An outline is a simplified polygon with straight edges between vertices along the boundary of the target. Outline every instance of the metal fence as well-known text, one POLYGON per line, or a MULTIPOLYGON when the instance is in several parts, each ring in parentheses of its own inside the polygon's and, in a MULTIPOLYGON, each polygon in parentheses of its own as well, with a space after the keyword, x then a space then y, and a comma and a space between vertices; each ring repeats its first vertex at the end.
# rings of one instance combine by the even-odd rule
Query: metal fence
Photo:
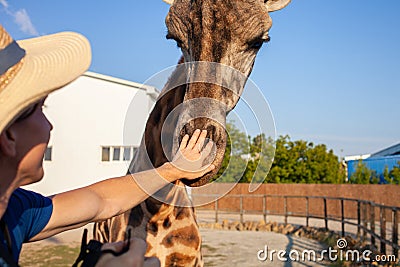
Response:
POLYGON ((286 225, 288 221, 288 217, 305 217, 307 227, 310 219, 319 219, 323 220, 325 229, 329 230, 328 221, 335 221, 340 223, 341 227, 340 235, 345 236, 346 225, 352 225, 357 227, 357 231, 356 235, 365 241, 369 237, 372 245, 380 247, 380 251, 385 255, 387 246, 391 247, 394 255, 398 255, 399 249, 399 230, 398 228, 400 207, 388 206, 368 201, 348 198, 309 196, 264 195, 226 195, 218 200, 218 195, 206 194, 193 194, 192 199, 197 200, 207 198, 217 199, 213 203, 196 208, 199 210, 210 210, 215 212, 215 221, 218 222, 219 214, 224 213, 230 213, 239 214, 241 223, 245 214, 258 214, 263 216, 265 222, 268 216, 273 215, 284 216, 284 221, 286 225), (292 209, 289 208, 289 202, 292 202, 292 209), (275 207, 280 205, 280 209, 275 207))

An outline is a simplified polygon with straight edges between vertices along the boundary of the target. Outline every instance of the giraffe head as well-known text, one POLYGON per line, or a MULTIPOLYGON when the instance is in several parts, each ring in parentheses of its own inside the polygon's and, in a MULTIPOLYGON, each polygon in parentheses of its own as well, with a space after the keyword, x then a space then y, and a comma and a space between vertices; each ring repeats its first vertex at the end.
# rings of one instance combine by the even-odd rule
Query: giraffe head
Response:
POLYGON ((186 106, 179 120, 184 122, 184 126, 179 133, 181 137, 185 134, 191 135, 196 128, 208 130, 209 137, 215 142, 217 148, 214 163, 217 167, 215 172, 206 175, 195 181, 184 181, 186 185, 200 186, 208 182, 220 167, 223 159, 226 143, 225 120, 227 115, 236 105, 244 88, 246 81, 252 70, 256 55, 263 44, 269 41, 269 33, 272 23, 269 13, 283 8, 289 4, 291 0, 163 0, 171 5, 166 21, 168 31, 167 38, 175 40, 178 46, 182 51, 184 61, 190 70, 189 82, 186 86, 184 102, 191 103, 186 106), (196 103, 190 100, 208 99, 210 100, 196 103), (204 78, 208 81, 211 76, 214 83, 204 82, 204 78), (202 116, 196 116, 200 109, 202 116))

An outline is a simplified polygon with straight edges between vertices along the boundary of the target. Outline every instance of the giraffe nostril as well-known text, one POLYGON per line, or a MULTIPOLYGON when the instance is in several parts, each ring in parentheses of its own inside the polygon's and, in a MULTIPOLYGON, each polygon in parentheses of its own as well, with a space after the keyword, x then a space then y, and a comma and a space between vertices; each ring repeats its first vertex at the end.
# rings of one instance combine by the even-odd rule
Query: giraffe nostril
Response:
POLYGON ((181 139, 184 135, 188 134, 190 136, 193 134, 194 130, 194 128, 189 124, 191 123, 187 123, 181 130, 180 135, 181 135, 181 139))
POLYGON ((180 134, 180 142, 183 137, 183 136, 187 134, 190 136, 192 136, 195 130, 198 129, 203 130, 207 130, 207 136, 206 138, 213 141, 217 143, 220 141, 221 136, 220 132, 221 128, 221 125, 214 121, 206 120, 206 121, 203 118, 197 119, 191 121, 188 123, 181 129, 180 134))
POLYGON ((191 123, 189 123, 185 125, 185 134, 189 134, 187 135, 192 136, 195 130, 196 130, 193 124, 191 123))
POLYGON ((216 136, 216 127, 213 125, 209 125, 206 127, 207 133, 207 138, 212 139, 210 140, 215 140, 216 136))

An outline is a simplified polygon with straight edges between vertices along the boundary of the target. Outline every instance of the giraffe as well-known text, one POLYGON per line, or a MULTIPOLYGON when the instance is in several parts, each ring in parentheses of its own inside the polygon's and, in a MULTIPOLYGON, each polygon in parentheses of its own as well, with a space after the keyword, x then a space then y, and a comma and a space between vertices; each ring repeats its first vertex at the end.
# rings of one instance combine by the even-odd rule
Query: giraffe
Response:
POLYGON ((146 255, 158 257, 162 266, 203 266, 201 251, 201 238, 194 211, 184 185, 196 187, 206 184, 218 171, 222 163, 227 137, 224 127, 226 115, 237 103, 246 82, 236 82, 234 75, 227 75, 220 78, 229 84, 236 84, 231 91, 220 85, 203 82, 189 82, 192 76, 197 74, 218 76, 204 62, 215 62, 236 70, 247 78, 251 73, 257 53, 263 44, 269 41, 269 33, 272 23, 269 13, 286 7, 292 0, 163 0, 171 6, 165 22, 168 30, 167 39, 174 39, 182 52, 182 56, 164 88, 148 118, 142 141, 129 168, 129 172, 133 173, 160 166, 168 160, 168 154, 173 153, 180 138, 187 134, 192 135, 195 129, 208 129, 208 138, 212 139, 216 146, 216 152, 213 159, 215 170, 194 181, 182 180, 173 185, 168 185, 157 192, 166 202, 151 196, 137 206, 125 213, 102 222, 96 223, 93 232, 94 238, 103 242, 113 242, 123 240, 129 228, 133 236, 145 239, 148 245, 146 255), (178 106, 200 98, 215 99, 223 106, 208 101, 205 106, 189 104, 183 106, 181 111, 169 120, 169 116, 178 106), (189 116, 199 108, 210 113, 194 118, 189 116), (162 135, 175 140, 165 148, 162 143, 162 135))

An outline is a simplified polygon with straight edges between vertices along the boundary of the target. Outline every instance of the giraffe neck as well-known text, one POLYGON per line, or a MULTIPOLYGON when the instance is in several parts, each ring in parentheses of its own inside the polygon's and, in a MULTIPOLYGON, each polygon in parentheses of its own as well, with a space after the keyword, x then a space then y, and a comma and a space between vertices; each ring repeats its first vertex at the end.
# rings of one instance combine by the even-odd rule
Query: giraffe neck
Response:
MULTIPOLYGON (((178 117, 168 118, 169 123, 165 124, 167 118, 174 109, 183 102, 186 91, 186 86, 184 84, 169 90, 170 84, 182 84, 178 81, 185 79, 185 75, 177 68, 172 74, 160 95, 147 121, 144 135, 138 151, 129 168, 130 173, 142 171, 158 167, 168 161, 168 158, 164 151, 172 152, 172 144, 168 142, 162 145, 161 134, 163 134, 163 140, 173 140, 175 129, 177 123, 178 117)), ((179 62, 180 64, 183 60, 182 58, 179 62)))
MULTIPOLYGON (((186 77, 184 73, 177 68, 172 74, 163 89, 147 121, 144 135, 138 151, 133 160, 129 169, 130 174, 158 167, 169 161, 168 158, 172 158, 173 144, 174 136, 176 132, 176 126, 179 119, 177 115, 171 119, 166 123, 167 118, 175 108, 183 102, 186 90, 186 86, 184 80, 186 77), (174 88, 169 88, 172 84, 183 84, 174 88), (163 134, 163 140, 169 140, 169 142, 162 142, 161 134, 163 134)), ((168 185, 160 190, 155 194, 170 203, 176 203, 174 199, 188 198, 185 190, 179 190, 174 186, 168 185)), ((167 215, 166 210, 172 212, 170 205, 166 205, 162 202, 150 196, 145 202, 148 210, 153 216, 167 215)), ((183 62, 183 56, 178 63, 179 64, 183 62)))
MULTIPOLYGON (((130 211, 95 225, 94 232, 94 238, 103 242, 112 242, 124 240, 126 232, 131 229, 134 237, 138 237, 146 240, 148 245, 146 256, 156 256, 160 261, 162 266, 203 266, 200 248, 201 244, 201 239, 193 208, 189 207, 190 200, 181 182, 176 182, 176 186, 167 185, 156 193, 173 205, 164 203, 152 197, 148 198, 130 211), (176 202, 188 204, 184 206, 174 206, 176 202)), ((162 146, 161 135, 163 131, 163 137, 173 139, 176 134, 176 127, 178 116, 165 123, 172 110, 182 103, 186 90, 185 81, 179 82, 187 76, 177 69, 172 74, 168 82, 161 93, 148 119, 143 139, 128 171, 133 173, 158 167, 167 162, 168 158, 164 151, 171 154, 173 147, 172 143, 162 146), (173 89, 168 89, 171 84, 184 84, 173 89)))

